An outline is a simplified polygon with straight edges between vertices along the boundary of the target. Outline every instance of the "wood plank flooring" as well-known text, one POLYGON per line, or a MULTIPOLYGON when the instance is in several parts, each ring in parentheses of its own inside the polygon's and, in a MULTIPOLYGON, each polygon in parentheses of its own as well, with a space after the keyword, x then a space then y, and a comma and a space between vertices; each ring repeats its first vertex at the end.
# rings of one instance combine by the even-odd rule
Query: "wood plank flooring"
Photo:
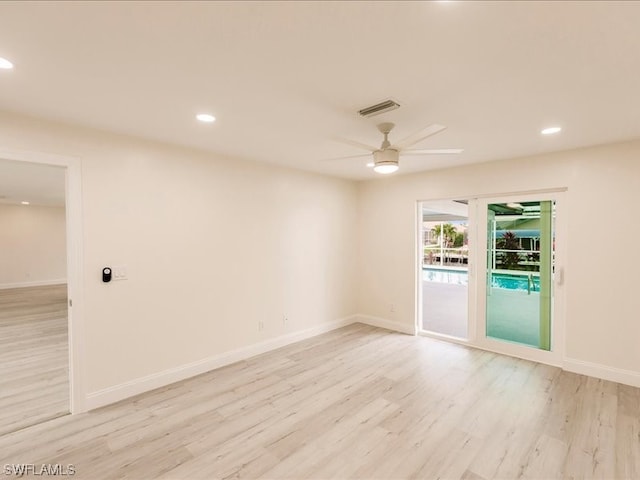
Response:
POLYGON ((562 371, 551 367, 429 339, 398 334, 358 323, 86 414, 64 417, 0 437, 0 464, 74 464, 77 478, 192 479, 234 478, 299 479, 359 478, 363 479, 430 478, 467 479, 640 478, 640 390, 562 371))
POLYGON ((69 409, 67 297, 65 284, 50 286, 21 288, 0 290, 0 435, 67 414, 69 409))

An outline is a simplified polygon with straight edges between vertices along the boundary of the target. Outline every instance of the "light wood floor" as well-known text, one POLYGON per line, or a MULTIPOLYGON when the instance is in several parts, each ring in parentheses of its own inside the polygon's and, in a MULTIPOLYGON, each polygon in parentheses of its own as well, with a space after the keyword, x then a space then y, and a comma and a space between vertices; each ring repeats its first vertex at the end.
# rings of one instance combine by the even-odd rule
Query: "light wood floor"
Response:
POLYGON ((68 353, 66 286, 52 286, 9 289, 0 290, 0 435, 66 414, 69 410, 68 353))
POLYGON ((564 372, 559 369, 424 338, 393 333, 357 324, 85 414, 66 417, 0 437, 0 463, 54 463, 75 465, 78 478, 164 478, 168 479, 219 478, 321 479, 340 478, 386 479, 391 478, 445 478, 474 480, 496 478, 640 478, 640 389, 564 372))

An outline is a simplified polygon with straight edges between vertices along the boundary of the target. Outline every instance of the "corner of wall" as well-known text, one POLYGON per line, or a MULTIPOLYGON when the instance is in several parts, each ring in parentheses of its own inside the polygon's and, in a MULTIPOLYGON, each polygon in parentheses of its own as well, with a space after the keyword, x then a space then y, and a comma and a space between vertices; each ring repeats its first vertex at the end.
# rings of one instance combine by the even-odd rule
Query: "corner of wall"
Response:
POLYGON ((373 326, 411 335, 415 335, 417 332, 414 324, 409 325, 404 323, 363 314, 358 314, 354 316, 356 322, 362 323, 373 326))

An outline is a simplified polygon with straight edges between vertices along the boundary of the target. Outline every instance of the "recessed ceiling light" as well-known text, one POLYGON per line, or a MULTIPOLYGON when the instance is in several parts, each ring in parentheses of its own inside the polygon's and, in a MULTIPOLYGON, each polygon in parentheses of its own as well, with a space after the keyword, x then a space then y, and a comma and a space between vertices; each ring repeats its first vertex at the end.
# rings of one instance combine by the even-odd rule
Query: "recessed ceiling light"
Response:
POLYGON ((24 205, 30 205, 30 202, 28 201, 21 201, 21 204, 24 205))
POLYGON ((561 131, 563 129, 560 127, 555 126, 553 127, 548 127, 541 130, 541 134, 545 135, 549 135, 557 133, 561 131))
POLYGON ((365 165, 370 168, 374 167, 375 164, 372 162, 370 162, 365 165))
POLYGON ((0 69, 13 69, 13 63, 8 60, 4 58, 0 57, 0 69))
POLYGON ((216 120, 214 116, 210 114, 202 113, 197 115, 196 116, 197 120, 198 120, 205 123, 211 123, 215 121, 216 120))

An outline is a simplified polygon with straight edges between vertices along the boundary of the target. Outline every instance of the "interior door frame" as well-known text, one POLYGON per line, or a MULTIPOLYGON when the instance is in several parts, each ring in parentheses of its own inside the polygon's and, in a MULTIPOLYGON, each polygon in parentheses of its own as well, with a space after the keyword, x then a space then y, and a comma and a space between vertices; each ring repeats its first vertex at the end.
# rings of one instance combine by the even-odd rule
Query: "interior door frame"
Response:
POLYGON ((487 230, 486 213, 488 205, 494 203, 504 203, 526 201, 542 201, 549 200, 555 202, 555 257, 554 266, 552 315, 551 336, 551 350, 547 351, 524 345, 490 338, 486 336, 486 275, 487 271, 486 258, 486 248, 480 248, 476 249, 475 276, 475 337, 469 342, 480 348, 520 358, 561 367, 564 356, 565 334, 565 281, 566 249, 566 195, 564 190, 533 193, 512 194, 499 196, 484 196, 478 199, 476 217, 476 246, 486 245, 487 230))
POLYGON ((56 166, 65 168, 65 204, 66 226, 67 274, 68 302, 67 306, 68 314, 69 385, 70 390, 69 401, 69 409, 72 414, 86 412, 86 392, 84 338, 84 292, 83 269, 83 249, 81 160, 76 157, 66 156, 37 152, 6 150, 0 148, 0 159, 23 162, 56 166))

